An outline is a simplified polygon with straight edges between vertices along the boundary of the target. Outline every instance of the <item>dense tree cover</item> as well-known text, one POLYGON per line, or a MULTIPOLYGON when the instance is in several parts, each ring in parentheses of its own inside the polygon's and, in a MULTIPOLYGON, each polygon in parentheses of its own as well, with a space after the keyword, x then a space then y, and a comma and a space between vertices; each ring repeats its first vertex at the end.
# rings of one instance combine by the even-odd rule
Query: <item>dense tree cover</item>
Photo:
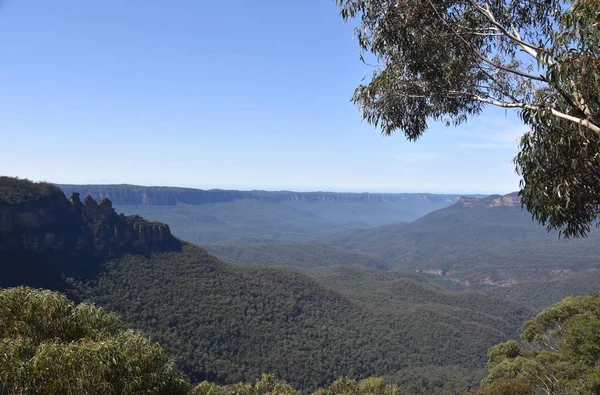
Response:
POLYGON ((131 394, 143 392, 161 394, 186 394, 191 388, 187 378, 175 368, 173 361, 158 344, 152 342, 138 332, 126 330, 116 315, 87 304, 75 304, 59 293, 22 287, 0 290, 0 392, 20 393, 69 394, 94 393, 99 394, 131 394))
POLYGON ((522 342, 510 341, 493 346, 488 353, 488 375, 483 382, 483 394, 492 393, 490 389, 508 385, 522 388, 523 393, 533 393, 537 391, 549 394, 596 394, 600 392, 600 298, 597 292, 586 296, 567 298, 542 311, 535 319, 526 322, 522 331, 522 342), (529 392, 525 391, 528 385, 529 392))
POLYGON ((457 125, 478 114, 488 105, 517 109, 522 120, 531 130, 521 139, 521 151, 515 160, 522 179, 521 197, 534 217, 548 225, 548 229, 561 229, 567 237, 586 234, 600 209, 599 145, 600 121, 600 6, 596 0, 550 0, 546 1, 488 0, 404 0, 391 2, 384 0, 337 0, 343 19, 360 19, 356 32, 361 50, 373 54, 366 61, 376 63, 371 80, 356 89, 353 100, 361 109, 363 117, 389 135, 400 130, 411 140, 417 140, 426 130, 430 121, 440 120, 457 125))
POLYGON ((486 371, 484 368, 476 370, 458 366, 427 366, 425 367, 419 367, 407 368, 385 377, 389 381, 397 384, 402 390, 403 394, 441 395, 448 394, 460 394, 480 387, 481 380, 485 377, 486 371))
POLYGON ((259 244, 226 244, 202 245, 207 251, 225 261, 244 266, 289 266, 301 269, 307 269, 326 266, 343 265, 355 265, 380 269, 388 269, 388 265, 382 260, 366 254, 342 250, 326 244, 316 243, 263 243, 259 244))
MULTIPOLYGON (((180 252, 158 253, 149 257, 133 255, 109 262, 103 274, 95 281, 84 284, 74 281, 72 295, 118 312, 130 326, 142 329, 165 347, 195 382, 206 380, 219 383, 234 383, 258 378, 262 372, 272 372, 299 390, 310 391, 327 385, 338 376, 351 376, 359 379, 395 373, 407 367, 459 365, 476 370, 485 364, 485 350, 493 344, 510 338, 529 315, 528 309, 479 294, 463 295, 444 304, 445 293, 420 283, 394 283, 387 295, 406 289, 402 297, 387 300, 378 307, 378 300, 358 301, 359 295, 342 294, 343 284, 334 289, 290 268, 238 267, 221 262, 196 246, 186 244, 180 252)), ((365 287, 380 285, 364 282, 365 287)), ((347 288, 357 287, 349 281, 347 288)))
POLYGON ((46 198, 56 195, 62 195, 62 191, 57 187, 52 184, 43 182, 33 182, 26 179, 20 179, 12 177, 0 176, 0 205, 5 204, 21 204, 46 198))
POLYGON ((600 291, 600 270, 586 270, 554 279, 550 280, 530 281, 508 287, 493 287, 485 291, 488 293, 496 296, 514 300, 531 307, 539 311, 569 296, 578 295, 584 295, 594 291, 600 291))

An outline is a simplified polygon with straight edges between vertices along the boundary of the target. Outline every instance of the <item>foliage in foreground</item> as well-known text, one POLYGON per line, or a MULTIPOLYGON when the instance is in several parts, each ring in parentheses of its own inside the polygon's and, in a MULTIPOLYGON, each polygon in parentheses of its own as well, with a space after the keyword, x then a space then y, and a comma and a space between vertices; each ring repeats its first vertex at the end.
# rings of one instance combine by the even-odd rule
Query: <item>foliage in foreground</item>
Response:
MULTIPOLYGON (((284 395, 296 395, 300 393, 294 389, 288 384, 279 380, 273 375, 269 375, 263 374, 261 380, 257 380, 254 384, 244 382, 232 385, 224 386, 220 386, 214 383, 204 382, 198 385, 192 390, 191 395, 269 395, 273 394, 284 395)), ((333 382, 329 388, 319 390, 313 395, 399 395, 400 391, 397 385, 391 384, 387 384, 380 378, 370 378, 359 381, 344 377, 342 377, 333 382)))
POLYGON ((59 293, 22 287, 0 290, 0 392, 20 393, 69 394, 92 393, 97 394, 131 394, 135 393, 180 394, 188 393, 190 385, 186 377, 174 367, 174 363, 159 345, 152 342, 137 332, 126 330, 116 315, 87 304, 75 304, 59 293))
POLYGON ((550 394, 600 394, 600 297, 596 292, 586 296, 568 298, 544 310, 533 320, 527 321, 522 330, 522 342, 509 341, 490 348, 488 355, 488 376, 484 380, 482 390, 474 394, 532 394, 538 392, 550 394))

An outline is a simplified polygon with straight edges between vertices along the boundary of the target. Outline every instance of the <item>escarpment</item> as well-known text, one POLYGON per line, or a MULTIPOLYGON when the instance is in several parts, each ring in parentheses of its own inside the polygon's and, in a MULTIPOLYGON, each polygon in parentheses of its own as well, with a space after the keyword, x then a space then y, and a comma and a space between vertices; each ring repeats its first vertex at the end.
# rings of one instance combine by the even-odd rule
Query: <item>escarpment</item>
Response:
POLYGON ((116 205, 147 205, 170 206, 181 204, 196 205, 230 202, 238 200, 255 200, 273 202, 414 202, 421 201, 455 203, 459 197, 455 195, 437 195, 422 193, 351 193, 317 192, 269 191, 254 190, 250 191, 226 190, 206 190, 189 188, 167 187, 151 187, 131 185, 58 185, 64 192, 68 194, 74 191, 92 195, 97 200, 108 198, 116 205))
MULTIPOLYGON (((19 273, 29 270, 83 275, 92 272, 97 265, 104 260, 121 256, 128 253, 139 253, 146 254, 156 251, 165 251, 179 248, 180 242, 172 234, 167 224, 148 221, 138 216, 127 216, 115 213, 110 200, 105 198, 98 202, 89 195, 82 202, 79 193, 73 192, 68 200, 59 188, 45 184, 5 177, 0 177, 0 265, 6 269, 3 273, 19 273), (27 256, 31 267, 23 266, 23 256, 27 256), (19 257, 21 268, 12 263, 18 261, 13 257, 19 257)), ((0 286, 6 283, 6 278, 0 278, 0 286)))

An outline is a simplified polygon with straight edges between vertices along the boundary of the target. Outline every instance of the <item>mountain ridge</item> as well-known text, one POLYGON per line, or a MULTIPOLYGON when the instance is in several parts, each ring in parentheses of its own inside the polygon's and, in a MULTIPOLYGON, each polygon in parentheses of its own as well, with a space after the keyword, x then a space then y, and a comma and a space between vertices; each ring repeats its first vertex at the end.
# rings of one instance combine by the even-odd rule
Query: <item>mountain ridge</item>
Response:
POLYGON ((264 200, 276 202, 285 201, 386 201, 398 201, 414 199, 454 202, 458 200, 460 194, 407 193, 333 192, 320 191, 310 192, 251 190, 247 191, 239 190, 209 189, 202 189, 178 187, 150 186, 143 186, 128 184, 85 185, 69 184, 55 184, 68 194, 76 190, 84 195, 90 194, 97 200, 107 197, 117 205, 165 205, 188 204, 201 204, 227 202, 242 199, 264 200))
POLYGON ((515 207, 521 205, 521 200, 518 192, 514 192, 504 195, 492 195, 484 197, 480 197, 462 196, 459 198, 457 203, 465 207, 481 207, 485 208, 508 207, 515 207))
POLYGON ((592 231, 587 239, 565 240, 559 239, 557 233, 548 233, 544 227, 533 221, 530 214, 523 208, 516 192, 502 196, 496 195, 480 199, 462 198, 455 204, 429 213, 412 222, 365 229, 357 229, 324 236, 312 241, 326 242, 336 247, 375 255, 394 267, 440 277, 469 286, 478 285, 509 286, 519 282, 535 280, 547 280, 573 272, 600 267, 598 241, 600 233, 592 231))

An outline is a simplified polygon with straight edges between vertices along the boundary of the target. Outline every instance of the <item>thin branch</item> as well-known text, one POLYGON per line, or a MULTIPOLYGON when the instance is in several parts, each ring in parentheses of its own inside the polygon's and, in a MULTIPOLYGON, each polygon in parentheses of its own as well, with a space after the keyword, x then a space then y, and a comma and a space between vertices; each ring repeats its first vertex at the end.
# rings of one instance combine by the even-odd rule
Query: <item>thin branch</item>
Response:
POLYGON ((483 61, 497 68, 529 79, 536 80, 542 82, 549 82, 542 76, 538 76, 532 75, 528 73, 513 69, 503 65, 497 63, 491 60, 486 57, 479 51, 471 45, 468 41, 452 28, 446 20, 441 16, 439 12, 432 3, 431 0, 428 0, 429 5, 431 6, 437 16, 447 28, 462 41, 483 61))
POLYGON ((475 95, 471 98, 475 100, 493 105, 504 108, 520 108, 532 110, 537 111, 545 110, 545 109, 549 110, 551 114, 559 118, 564 119, 576 123, 585 127, 595 132, 600 134, 600 127, 590 122, 589 120, 576 117, 559 111, 553 108, 549 108, 541 106, 527 104, 525 103, 512 103, 500 101, 475 95))
MULTIPOLYGON (((467 0, 479 13, 488 19, 492 24, 509 38, 519 45, 526 53, 550 67, 556 63, 551 58, 542 57, 538 57, 538 51, 549 53, 545 48, 533 45, 524 41, 521 36, 517 28, 511 23, 512 34, 503 26, 499 23, 496 20, 490 9, 489 5, 486 0, 486 8, 482 7, 473 0, 467 0)), ((580 115, 590 115, 587 106, 580 101, 581 96, 578 92, 574 91, 574 95, 579 100, 575 100, 566 92, 558 86, 553 86, 558 92, 567 102, 571 107, 575 108, 580 115)), ((574 88, 574 83, 570 82, 571 88, 574 88)))
POLYGON ((515 42, 527 53, 533 57, 537 59, 537 55, 538 51, 547 52, 544 48, 539 47, 523 41, 519 33, 515 30, 516 35, 512 34, 503 26, 497 22, 490 9, 489 4, 486 3, 486 8, 482 7, 473 0, 468 0, 468 2, 496 27, 509 38, 515 42))

